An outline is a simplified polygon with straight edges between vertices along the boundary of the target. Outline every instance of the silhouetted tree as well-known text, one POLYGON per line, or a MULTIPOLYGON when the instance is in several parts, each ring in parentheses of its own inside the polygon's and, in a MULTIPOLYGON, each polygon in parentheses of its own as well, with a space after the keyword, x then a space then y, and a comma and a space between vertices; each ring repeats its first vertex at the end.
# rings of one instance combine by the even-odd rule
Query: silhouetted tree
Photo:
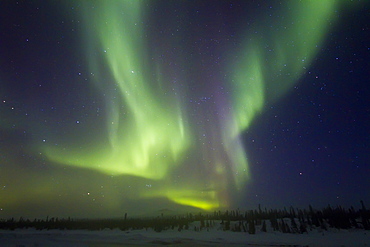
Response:
POLYGON ((256 232, 254 220, 253 219, 249 221, 249 225, 248 232, 250 234, 255 234, 256 232))
POLYGON ((291 232, 294 233, 298 233, 299 232, 297 224, 295 220, 295 218, 291 217, 291 232))
POLYGON ((301 235, 302 234, 306 232, 307 233, 308 233, 307 228, 304 222, 300 222, 300 226, 299 227, 301 235))
POLYGON ((266 225, 266 223, 264 219, 261 230, 263 232, 267 232, 266 225))

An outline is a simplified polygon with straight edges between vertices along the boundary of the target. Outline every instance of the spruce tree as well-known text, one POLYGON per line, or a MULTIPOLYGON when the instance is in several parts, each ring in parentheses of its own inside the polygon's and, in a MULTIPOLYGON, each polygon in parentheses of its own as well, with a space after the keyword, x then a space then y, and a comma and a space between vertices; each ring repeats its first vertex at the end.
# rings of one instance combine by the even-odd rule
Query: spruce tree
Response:
POLYGON ((307 228, 304 222, 300 222, 300 233, 303 234, 304 232, 308 233, 307 228))
POLYGON ((298 233, 299 231, 298 232, 298 227, 296 222, 294 218, 292 216, 291 221, 291 229, 293 233, 298 233))
POLYGON ((255 234, 256 230, 255 227, 254 220, 250 220, 249 222, 249 226, 248 233, 251 234, 255 234))
POLYGON ((266 223, 264 219, 261 230, 263 232, 267 232, 266 225, 266 223))

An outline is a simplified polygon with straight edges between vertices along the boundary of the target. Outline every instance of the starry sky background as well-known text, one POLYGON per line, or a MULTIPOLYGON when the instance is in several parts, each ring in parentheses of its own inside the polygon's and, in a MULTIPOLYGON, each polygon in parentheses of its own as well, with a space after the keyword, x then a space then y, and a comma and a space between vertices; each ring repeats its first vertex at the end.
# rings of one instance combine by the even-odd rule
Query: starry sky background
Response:
POLYGON ((294 23, 314 23, 311 28, 317 29, 314 12, 296 18, 291 14, 300 11, 298 1, 137 1, 144 14, 139 16, 126 1, 68 1, 0 1, 0 218, 15 216, 42 217, 49 215, 64 217, 117 217, 126 213, 140 215, 166 208, 177 211, 189 210, 193 207, 212 210, 219 207, 256 208, 258 204, 270 208, 289 206, 305 207, 309 204, 319 208, 328 205, 358 206, 360 200, 370 203, 370 145, 369 27, 369 1, 332 1, 331 17, 323 18, 327 26, 320 39, 315 40, 309 57, 300 58, 298 39, 294 33, 303 31, 298 36, 312 38, 302 30, 294 30, 294 23), (257 81, 258 75, 262 78, 262 88, 256 89, 252 77, 257 81), (277 76, 279 63, 287 69, 277 76), (278 44, 287 45, 281 56, 278 44), (293 34, 283 30, 287 23, 293 34))

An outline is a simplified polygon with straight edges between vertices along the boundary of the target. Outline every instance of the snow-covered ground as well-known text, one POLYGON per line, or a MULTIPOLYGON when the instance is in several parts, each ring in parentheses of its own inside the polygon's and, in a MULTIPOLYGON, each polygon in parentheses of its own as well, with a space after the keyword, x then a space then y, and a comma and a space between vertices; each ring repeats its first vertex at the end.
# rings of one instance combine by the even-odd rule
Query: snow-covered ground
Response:
MULTIPOLYGON (((370 246, 370 232, 362 230, 332 230, 326 231, 314 230, 304 234, 294 234, 275 232, 269 229, 267 233, 257 230, 256 234, 252 235, 242 232, 223 231, 216 227, 209 229, 203 229, 202 231, 186 230, 179 231, 175 229, 163 231, 158 233, 151 229, 126 231, 116 230, 89 231, 85 230, 44 230, 40 231, 33 229, 26 229, 11 231, 0 231, 0 246, 3 247, 72 247, 107 247, 130 246, 193 246, 260 246, 323 246, 327 247, 334 246, 344 246, 348 247, 357 246, 370 246)), ((200 222, 194 222, 195 225, 200 222)))

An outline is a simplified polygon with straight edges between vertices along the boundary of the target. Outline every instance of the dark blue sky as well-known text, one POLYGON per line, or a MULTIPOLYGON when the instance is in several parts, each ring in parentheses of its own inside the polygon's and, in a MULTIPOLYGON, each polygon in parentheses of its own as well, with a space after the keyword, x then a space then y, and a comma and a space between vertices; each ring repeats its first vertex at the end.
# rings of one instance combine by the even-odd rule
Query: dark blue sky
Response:
POLYGON ((369 198, 370 183, 368 177, 370 173, 369 137, 370 109, 369 61, 370 56, 368 35, 369 31, 367 7, 361 11, 343 16, 336 29, 331 31, 324 47, 298 85, 282 100, 269 106, 265 112, 256 120, 252 128, 244 135, 248 152, 252 161, 256 185, 249 193, 272 205, 276 202, 283 202, 287 201, 292 204, 304 205, 311 201, 314 205, 322 205, 326 203, 343 205, 347 206, 358 203, 361 198, 369 198))

